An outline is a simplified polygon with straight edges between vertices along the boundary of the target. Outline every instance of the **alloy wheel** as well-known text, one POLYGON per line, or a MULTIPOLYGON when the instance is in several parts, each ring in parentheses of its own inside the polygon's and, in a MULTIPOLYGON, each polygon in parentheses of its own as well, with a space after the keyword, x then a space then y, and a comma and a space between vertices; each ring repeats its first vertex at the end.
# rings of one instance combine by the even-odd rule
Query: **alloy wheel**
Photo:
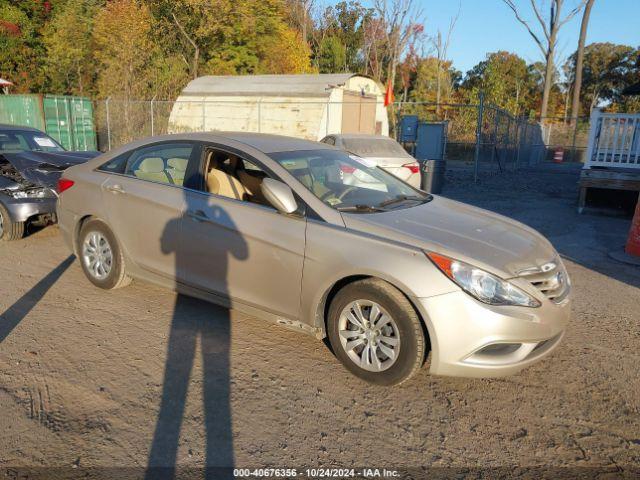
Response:
POLYGON ((107 278, 112 269, 113 257, 113 253, 110 245, 106 237, 101 232, 92 231, 87 234, 83 243, 82 253, 85 266, 92 277, 98 280, 103 280, 107 278))
POLYGON ((348 304, 341 312, 338 324, 340 342, 344 350, 352 361, 362 369, 374 372, 380 372, 388 369, 397 361, 400 345, 399 329, 391 315, 377 303, 369 300, 355 300, 348 304))

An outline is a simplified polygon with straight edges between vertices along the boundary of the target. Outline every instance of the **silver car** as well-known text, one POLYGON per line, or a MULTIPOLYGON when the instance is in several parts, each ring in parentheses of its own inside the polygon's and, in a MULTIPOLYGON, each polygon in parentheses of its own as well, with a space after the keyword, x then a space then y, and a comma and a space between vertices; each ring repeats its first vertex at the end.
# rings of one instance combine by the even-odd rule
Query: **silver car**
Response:
POLYGON ((398 384, 415 374, 427 359, 433 374, 478 377, 510 375, 546 356, 559 344, 569 317, 569 277, 556 251, 544 237, 522 224, 496 214, 416 190, 380 168, 329 145, 285 137, 248 133, 199 133, 157 137, 133 143, 67 170, 59 183, 58 217, 65 240, 78 258, 89 281, 106 290, 126 285, 133 278, 143 279, 308 333, 319 339, 327 337, 337 358, 353 373, 366 381, 386 385, 398 384), (385 189, 345 184, 344 166, 375 178, 385 189))
MULTIPOLYGON (((397 142, 391 138, 378 135, 358 134, 331 134, 320 141, 335 146, 369 161, 380 167, 416 188, 420 188, 421 176, 418 162, 397 142)), ((353 184, 368 183, 372 181, 369 177, 358 178, 353 174, 353 184)))

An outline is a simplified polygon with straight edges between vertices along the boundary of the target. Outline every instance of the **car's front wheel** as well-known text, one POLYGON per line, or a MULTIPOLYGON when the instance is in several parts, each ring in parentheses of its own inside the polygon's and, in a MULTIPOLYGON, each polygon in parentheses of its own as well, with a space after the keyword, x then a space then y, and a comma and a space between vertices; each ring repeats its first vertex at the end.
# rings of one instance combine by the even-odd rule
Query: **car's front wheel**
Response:
POLYGON ((362 379, 371 383, 382 385, 394 385, 404 382, 419 370, 425 358, 426 342, 420 319, 412 305, 402 293, 390 284, 379 279, 366 279, 349 284, 337 293, 330 305, 327 325, 329 338, 333 351, 346 368, 362 379))
POLYGON ((24 222, 16 222, 12 221, 6 208, 0 203, 0 240, 10 241, 20 239, 24 236, 25 224, 24 222))
POLYGON ((79 234, 78 251, 83 271, 89 280, 99 288, 108 289, 113 289, 125 286, 130 283, 130 278, 126 275, 124 259, 122 251, 111 230, 102 222, 98 220, 89 220, 82 227, 79 234))

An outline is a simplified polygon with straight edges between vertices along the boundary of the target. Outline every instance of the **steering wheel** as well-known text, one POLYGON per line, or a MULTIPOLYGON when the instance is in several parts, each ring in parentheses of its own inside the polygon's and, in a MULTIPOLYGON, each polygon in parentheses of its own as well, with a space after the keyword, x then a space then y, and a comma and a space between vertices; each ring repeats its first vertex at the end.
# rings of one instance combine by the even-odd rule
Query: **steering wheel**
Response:
MULTIPOLYGON (((335 198, 341 201, 342 201, 345 196, 349 193, 353 191, 357 190, 358 187, 353 186, 349 186, 343 191, 337 195, 335 195, 335 198)), ((330 191, 321 196, 321 200, 324 200, 330 197, 333 193, 334 192, 330 191)))

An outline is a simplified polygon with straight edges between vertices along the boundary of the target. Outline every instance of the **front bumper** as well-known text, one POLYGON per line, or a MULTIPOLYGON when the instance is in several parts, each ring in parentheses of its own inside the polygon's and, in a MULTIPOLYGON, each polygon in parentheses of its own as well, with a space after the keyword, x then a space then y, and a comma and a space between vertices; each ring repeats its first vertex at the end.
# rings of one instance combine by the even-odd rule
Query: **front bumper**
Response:
POLYGON ((437 375, 472 377, 496 377, 514 374, 552 352, 561 341, 570 316, 570 304, 567 299, 558 305, 546 300, 540 308, 485 305, 462 291, 458 291, 428 298, 413 299, 426 322, 430 335, 432 352, 430 372, 437 375))
POLYGON ((12 221, 15 222, 24 222, 33 216, 47 214, 55 214, 56 210, 56 198, 26 198, 16 199, 5 195, 1 195, 0 201, 7 210, 12 221))

